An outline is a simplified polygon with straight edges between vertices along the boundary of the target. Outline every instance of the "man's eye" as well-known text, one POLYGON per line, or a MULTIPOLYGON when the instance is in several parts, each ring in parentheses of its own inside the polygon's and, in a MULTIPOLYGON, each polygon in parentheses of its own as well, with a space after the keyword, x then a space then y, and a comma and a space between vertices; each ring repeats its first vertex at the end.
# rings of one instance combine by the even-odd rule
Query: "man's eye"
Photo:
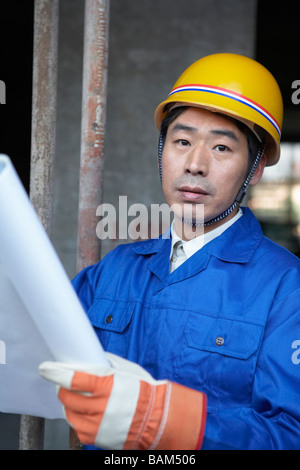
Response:
POLYGON ((228 148, 230 147, 228 147, 225 145, 218 145, 214 148, 220 152, 223 152, 231 150, 228 148))
POLYGON ((189 141, 188 141, 184 139, 180 139, 176 140, 176 142, 177 143, 182 146, 188 146, 190 145, 189 141))

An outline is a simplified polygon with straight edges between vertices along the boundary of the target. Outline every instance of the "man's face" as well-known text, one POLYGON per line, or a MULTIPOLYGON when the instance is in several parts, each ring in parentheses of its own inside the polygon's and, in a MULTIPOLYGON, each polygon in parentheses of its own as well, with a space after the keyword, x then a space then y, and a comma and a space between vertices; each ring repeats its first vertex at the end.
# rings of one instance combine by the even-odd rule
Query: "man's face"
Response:
MULTIPOLYGON (((246 175, 248 159, 248 147, 246 137, 235 125, 232 121, 227 118, 203 109, 190 107, 173 121, 168 130, 162 155, 162 188, 167 203, 173 208, 180 208, 179 212, 175 209, 174 213, 180 217, 184 206, 186 222, 195 221, 197 205, 204 204, 204 222, 216 217, 226 210, 234 201, 236 196, 244 181, 246 175)), ((227 220, 237 212, 235 210, 226 220, 227 220)), ((175 217, 175 229, 178 223, 175 217)), ((217 226, 213 225, 211 229, 217 226)))

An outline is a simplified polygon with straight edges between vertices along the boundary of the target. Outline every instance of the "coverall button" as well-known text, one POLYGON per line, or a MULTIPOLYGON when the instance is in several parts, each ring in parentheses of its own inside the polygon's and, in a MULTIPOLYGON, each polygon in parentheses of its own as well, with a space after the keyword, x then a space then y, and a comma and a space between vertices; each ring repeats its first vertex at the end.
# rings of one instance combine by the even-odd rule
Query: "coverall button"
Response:
POLYGON ((105 320, 107 324, 111 323, 113 318, 113 316, 112 315, 108 315, 105 320))
POLYGON ((223 337, 219 336, 218 336, 215 341, 215 343, 217 346, 221 346, 223 345, 225 341, 223 337))

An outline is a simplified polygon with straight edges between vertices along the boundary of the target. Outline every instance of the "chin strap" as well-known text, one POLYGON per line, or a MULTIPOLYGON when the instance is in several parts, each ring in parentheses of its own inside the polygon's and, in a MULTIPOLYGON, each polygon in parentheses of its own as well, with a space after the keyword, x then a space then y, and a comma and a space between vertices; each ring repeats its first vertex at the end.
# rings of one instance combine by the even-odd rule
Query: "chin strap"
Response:
MULTIPOLYGON (((227 217, 235 208, 236 206, 241 204, 242 201, 246 194, 246 191, 253 176, 265 151, 265 143, 260 148, 258 152, 255 160, 250 171, 238 193, 233 204, 222 213, 216 217, 204 223, 188 222, 183 219, 182 218, 182 222, 186 223, 192 226, 208 226, 220 221, 227 217)), ((161 162, 162 156, 162 152, 164 144, 161 133, 159 137, 158 150, 158 158, 160 178, 162 184, 162 167, 161 162)))
POLYGON ((161 132, 159 136, 158 147, 158 157, 159 169, 160 181, 162 185, 162 166, 161 162, 162 158, 162 153, 164 145, 164 141, 163 140, 161 132))

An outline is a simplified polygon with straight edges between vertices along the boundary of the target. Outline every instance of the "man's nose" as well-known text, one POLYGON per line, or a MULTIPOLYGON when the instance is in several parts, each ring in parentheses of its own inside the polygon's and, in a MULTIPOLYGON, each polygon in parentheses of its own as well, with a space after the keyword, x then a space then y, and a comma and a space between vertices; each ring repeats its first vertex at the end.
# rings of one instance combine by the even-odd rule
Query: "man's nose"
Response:
POLYGON ((209 169, 209 154, 207 150, 204 145, 200 145, 190 150, 190 151, 186 157, 185 168, 185 173, 189 173, 194 175, 199 174, 203 176, 207 176, 209 169))

